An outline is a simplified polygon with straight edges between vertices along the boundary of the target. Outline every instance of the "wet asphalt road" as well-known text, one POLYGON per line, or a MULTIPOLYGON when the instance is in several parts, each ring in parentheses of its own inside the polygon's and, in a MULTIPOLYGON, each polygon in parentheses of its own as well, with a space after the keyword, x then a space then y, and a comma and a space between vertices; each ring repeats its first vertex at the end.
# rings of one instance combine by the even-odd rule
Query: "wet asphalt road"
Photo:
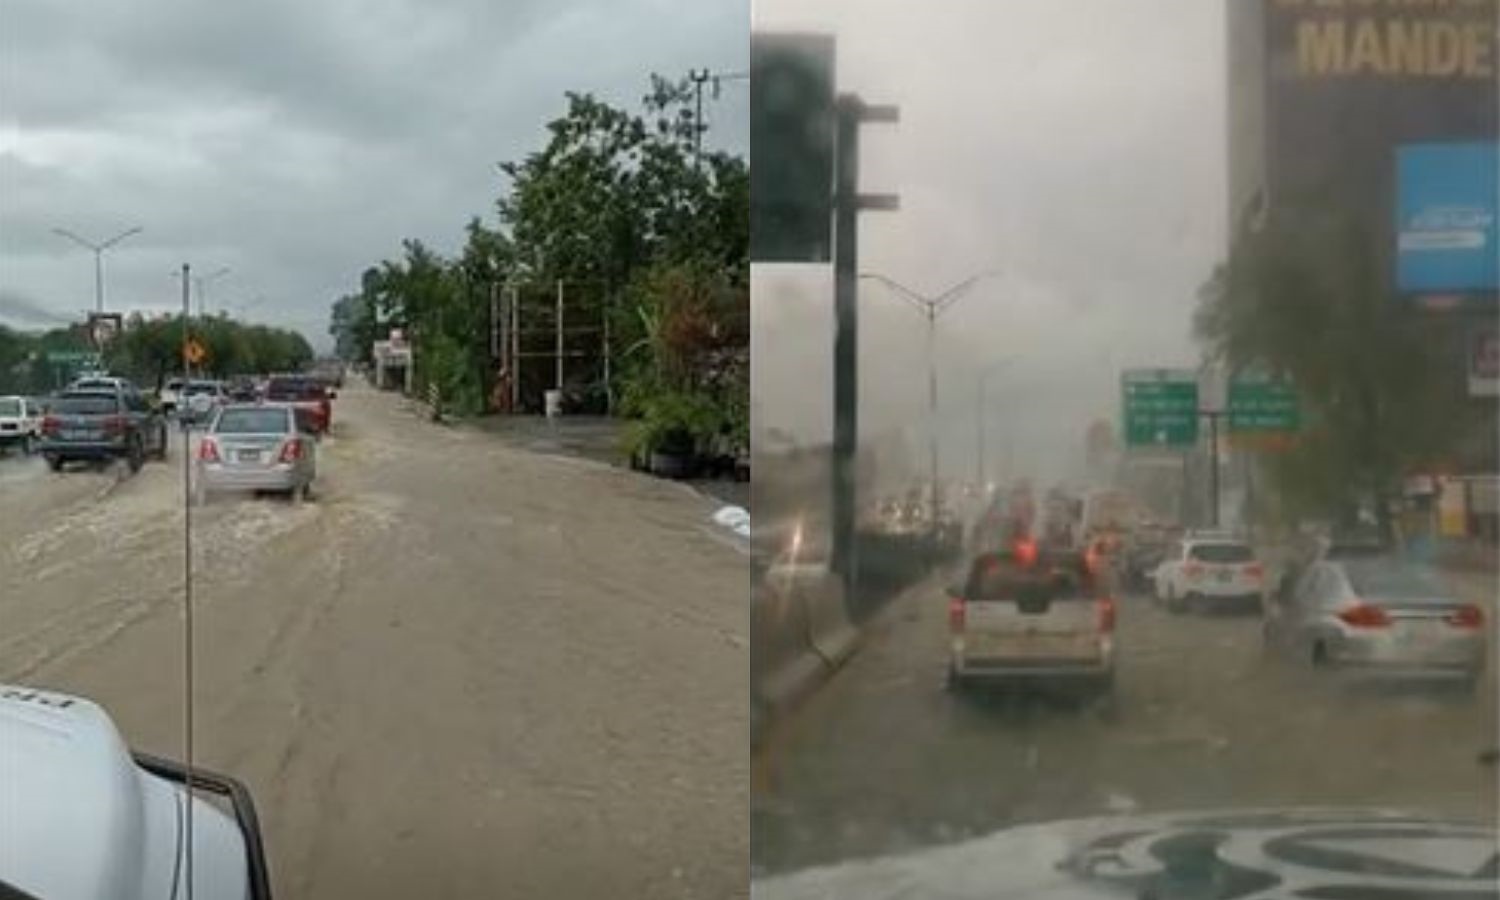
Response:
MULTIPOLYGON (((1130 597, 1121 604, 1118 639, 1118 704, 1113 715, 1066 697, 996 693, 956 697, 945 691, 946 605, 939 578, 900 597, 882 614, 863 650, 776 734, 754 766, 752 855, 757 873, 771 873, 961 840, 1011 825, 1098 814, 1297 805, 1396 807, 1495 822, 1496 769, 1476 759, 1497 741, 1494 659, 1476 696, 1435 689, 1371 689, 1262 654, 1255 616, 1170 616, 1143 597, 1130 597)), ((1495 575, 1450 574, 1459 594, 1482 604, 1494 625, 1495 575)))
MULTIPOLYGON (((528 453, 490 435, 430 425, 390 396, 351 386, 336 402, 334 433, 320 445, 318 499, 299 508, 279 499, 225 499, 193 512, 197 567, 197 734, 199 763, 246 779, 261 809, 277 897, 519 897, 722 898, 745 894, 748 715, 746 707, 748 559, 708 522, 715 504, 682 488, 600 465, 528 453)), ((135 748, 177 758, 182 748, 182 447, 123 481, 114 471, 49 473, 39 459, 0 458, 0 679, 83 694, 104 704, 135 748)))

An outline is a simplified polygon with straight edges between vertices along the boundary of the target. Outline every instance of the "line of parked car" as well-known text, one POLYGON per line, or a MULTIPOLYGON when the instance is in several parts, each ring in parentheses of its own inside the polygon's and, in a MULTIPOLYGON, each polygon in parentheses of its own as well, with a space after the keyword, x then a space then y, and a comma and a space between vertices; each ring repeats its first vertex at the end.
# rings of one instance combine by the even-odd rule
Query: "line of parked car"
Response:
POLYGON ((230 381, 171 379, 152 397, 125 378, 90 373, 48 397, 0 397, 0 445, 18 447, 24 454, 39 453, 53 471, 62 471, 68 463, 123 460, 133 473, 148 460, 165 460, 169 450, 171 421, 203 429, 194 451, 194 498, 202 503, 215 493, 259 491, 283 493, 298 501, 308 498, 316 475, 316 444, 332 426, 332 402, 336 395, 326 378, 300 374, 235 379, 230 381))

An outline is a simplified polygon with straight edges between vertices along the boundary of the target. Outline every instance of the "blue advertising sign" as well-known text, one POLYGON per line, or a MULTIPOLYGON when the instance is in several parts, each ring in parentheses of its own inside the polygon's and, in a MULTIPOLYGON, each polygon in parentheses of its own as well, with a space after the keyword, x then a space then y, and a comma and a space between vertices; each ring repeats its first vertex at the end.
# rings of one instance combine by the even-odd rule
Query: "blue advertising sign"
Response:
POLYGON ((1497 236, 1497 217, 1500 213, 1500 143, 1416 144, 1397 148, 1397 288, 1404 293, 1488 293, 1500 289, 1500 240, 1497 236))

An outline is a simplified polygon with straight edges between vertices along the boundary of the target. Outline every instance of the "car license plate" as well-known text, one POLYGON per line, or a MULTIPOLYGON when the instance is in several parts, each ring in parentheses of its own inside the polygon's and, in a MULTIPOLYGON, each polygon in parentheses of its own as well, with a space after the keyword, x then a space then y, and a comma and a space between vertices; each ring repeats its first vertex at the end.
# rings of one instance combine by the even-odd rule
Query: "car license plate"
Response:
POLYGON ((76 441, 87 440, 90 436, 88 432, 77 430, 64 430, 59 433, 62 440, 71 441, 76 441))
POLYGON ((1229 583, 1233 577, 1233 573, 1227 569, 1222 569, 1218 572, 1217 579, 1220 583, 1229 583))
POLYGON ((238 452, 236 457, 237 461, 244 463, 250 463, 259 462, 261 458, 261 452, 258 450, 242 450, 238 452))

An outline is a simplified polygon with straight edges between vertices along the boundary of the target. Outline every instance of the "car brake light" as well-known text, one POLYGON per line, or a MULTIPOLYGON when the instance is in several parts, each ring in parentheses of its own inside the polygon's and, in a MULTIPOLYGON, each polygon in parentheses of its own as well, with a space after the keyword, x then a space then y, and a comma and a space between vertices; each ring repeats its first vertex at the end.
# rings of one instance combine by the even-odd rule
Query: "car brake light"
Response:
POLYGON ((1448 615, 1445 619, 1447 623, 1456 627, 1477 629, 1483 626, 1483 614, 1478 606, 1469 604, 1461 607, 1448 615))
POLYGON ((1101 632, 1112 633, 1115 629, 1117 609, 1114 598, 1106 596, 1100 598, 1097 605, 1098 617, 1098 627, 1101 632))
POLYGON ((1350 626, 1372 628, 1387 627, 1390 623, 1390 618, 1384 609, 1373 605, 1360 603, 1338 613, 1338 618, 1350 626))
POLYGON ((1183 566, 1183 572, 1185 577, 1191 580, 1195 580, 1199 578, 1203 575, 1204 570, 1202 566, 1198 564, 1191 563, 1183 566))
POLYGON ((1245 565, 1243 570, 1246 575, 1254 579, 1262 579, 1264 572, 1263 565, 1257 562, 1245 565))
POLYGON ((279 456, 278 461, 282 463, 291 463, 302 457, 303 453, 302 441, 298 438, 292 438, 285 443, 279 456))
POLYGON ((1014 555, 1018 564, 1024 567, 1029 567, 1035 564, 1038 556, 1037 545, 1031 539, 1023 539, 1015 543, 1014 550, 1014 555))
POLYGON ((108 434, 116 434, 123 433, 126 429, 126 420, 123 416, 113 415, 104 419, 103 424, 103 430, 108 434))
POLYGON ((61 424, 59 418, 49 415, 42 420, 41 429, 42 433, 48 435, 53 435, 60 431, 61 424))
POLYGON ((200 442, 199 446, 198 459, 201 461, 211 461, 215 462, 220 461, 220 455, 216 440, 211 437, 205 437, 200 442))
POLYGON ((961 631, 965 628, 966 616, 966 600, 962 597, 953 597, 949 599, 948 612, 950 631, 961 631))

